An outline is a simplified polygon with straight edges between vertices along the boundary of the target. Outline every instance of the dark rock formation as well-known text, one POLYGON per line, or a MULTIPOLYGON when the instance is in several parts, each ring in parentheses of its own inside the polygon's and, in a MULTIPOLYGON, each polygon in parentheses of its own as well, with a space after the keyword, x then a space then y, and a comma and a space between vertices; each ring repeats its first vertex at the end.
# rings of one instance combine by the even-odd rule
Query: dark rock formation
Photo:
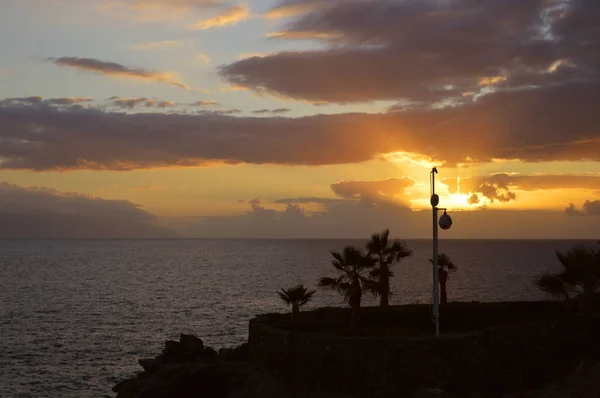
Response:
POLYGON ((241 345, 234 348, 221 348, 218 353, 219 356, 225 360, 232 361, 245 361, 247 358, 248 347, 247 342, 241 345))
POLYGON ((218 353, 210 347, 205 346, 202 340, 192 335, 181 334, 180 341, 167 341, 162 354, 154 358, 143 358, 138 361, 144 370, 136 376, 118 383, 112 390, 117 393, 117 398, 293 398, 352 398, 329 392, 315 391, 291 394, 286 382, 262 371, 246 362, 247 356, 247 343, 237 347, 220 349, 218 353))

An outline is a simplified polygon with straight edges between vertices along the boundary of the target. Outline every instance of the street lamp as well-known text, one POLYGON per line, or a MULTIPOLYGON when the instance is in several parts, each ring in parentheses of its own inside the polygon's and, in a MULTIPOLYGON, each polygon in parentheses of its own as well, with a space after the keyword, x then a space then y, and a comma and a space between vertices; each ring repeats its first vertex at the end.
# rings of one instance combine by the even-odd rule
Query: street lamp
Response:
POLYGON ((444 230, 449 229, 452 225, 452 219, 447 213, 447 209, 436 207, 439 203, 439 196, 435 192, 435 176, 438 172, 435 166, 430 173, 431 179, 431 197, 430 202, 432 207, 433 217, 433 321, 435 322, 436 334, 437 338, 439 335, 439 281, 438 256, 438 210, 442 210, 444 211, 443 215, 439 218, 439 226, 444 230))

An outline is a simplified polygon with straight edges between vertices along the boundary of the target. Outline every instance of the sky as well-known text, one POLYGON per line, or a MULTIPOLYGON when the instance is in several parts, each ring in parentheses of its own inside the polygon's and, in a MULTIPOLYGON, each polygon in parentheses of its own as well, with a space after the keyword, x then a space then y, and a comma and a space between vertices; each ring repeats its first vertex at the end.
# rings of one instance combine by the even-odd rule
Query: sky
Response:
POLYGON ((442 238, 600 238, 600 2, 594 0, 186 0, 2 0, 0 10, 0 237, 161 237, 356 238, 388 228, 399 238, 423 238, 431 236, 430 170, 437 166, 436 191, 455 222, 442 238))

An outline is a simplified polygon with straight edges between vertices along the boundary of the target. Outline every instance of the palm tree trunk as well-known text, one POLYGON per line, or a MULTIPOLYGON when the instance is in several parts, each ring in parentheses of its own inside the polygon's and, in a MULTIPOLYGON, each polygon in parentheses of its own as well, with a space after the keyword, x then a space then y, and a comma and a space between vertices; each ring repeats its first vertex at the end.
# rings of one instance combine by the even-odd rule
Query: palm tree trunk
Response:
POLYGON ((381 264, 380 274, 379 279, 379 285, 382 290, 380 297, 380 307, 389 307, 389 269, 387 265, 381 264))
POLYGON ((294 304, 292 306, 292 318, 296 318, 299 314, 299 306, 294 304))
POLYGON ((349 302, 351 306, 351 310, 350 331, 358 331, 360 328, 360 308, 361 304, 362 292, 359 285, 357 285, 351 297, 350 298, 349 302))
POLYGON ((360 330, 360 307, 359 305, 357 306, 352 306, 351 311, 350 330, 354 332, 360 330))
POLYGON ((447 294, 446 281, 444 280, 440 280, 440 286, 441 300, 441 304, 446 304, 448 303, 447 294))

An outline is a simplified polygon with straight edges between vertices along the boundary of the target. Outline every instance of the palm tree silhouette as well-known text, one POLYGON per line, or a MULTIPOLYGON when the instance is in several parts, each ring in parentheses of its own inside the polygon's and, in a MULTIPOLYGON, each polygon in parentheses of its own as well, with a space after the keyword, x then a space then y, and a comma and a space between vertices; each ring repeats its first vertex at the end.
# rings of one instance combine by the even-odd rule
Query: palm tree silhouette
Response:
POLYGON ((593 249, 582 246, 575 246, 563 253, 556 251, 557 257, 563 268, 560 272, 554 273, 543 273, 534 279, 533 282, 542 291, 552 296, 565 299, 576 298, 580 299, 584 305, 595 298, 600 285, 600 252, 593 249))
POLYGON ((331 253, 334 258, 331 263, 340 275, 336 278, 324 277, 320 279, 318 286, 335 290, 344 296, 344 300, 348 302, 352 309, 351 313, 350 330, 358 330, 360 327, 360 310, 363 291, 369 291, 374 294, 379 294, 379 286, 376 282, 368 278, 368 271, 372 269, 374 265, 374 260, 368 255, 363 254, 360 250, 352 246, 346 246, 341 253, 337 252, 331 253))
POLYGON ((292 309, 292 318, 296 318, 300 312, 300 307, 308 303, 312 298, 316 290, 309 290, 301 284, 294 287, 286 289, 282 289, 276 292, 279 296, 287 305, 291 305, 292 309))
MULTIPOLYGON (((438 267, 440 290, 440 304, 447 304, 448 300, 447 295, 447 282, 449 279, 449 272, 456 272, 457 268, 448 256, 441 252, 438 256, 438 267)), ((433 264, 433 258, 428 260, 433 264)))
POLYGON ((402 258, 408 257, 412 254, 411 250, 407 249, 404 243, 396 241, 390 244, 389 237, 389 229, 387 229, 379 234, 373 234, 370 241, 367 243, 366 247, 369 253, 375 260, 378 267, 371 272, 371 276, 377 279, 380 286, 380 307, 389 307, 389 298, 390 294, 389 281, 393 274, 390 267, 396 262, 400 262, 402 258))

